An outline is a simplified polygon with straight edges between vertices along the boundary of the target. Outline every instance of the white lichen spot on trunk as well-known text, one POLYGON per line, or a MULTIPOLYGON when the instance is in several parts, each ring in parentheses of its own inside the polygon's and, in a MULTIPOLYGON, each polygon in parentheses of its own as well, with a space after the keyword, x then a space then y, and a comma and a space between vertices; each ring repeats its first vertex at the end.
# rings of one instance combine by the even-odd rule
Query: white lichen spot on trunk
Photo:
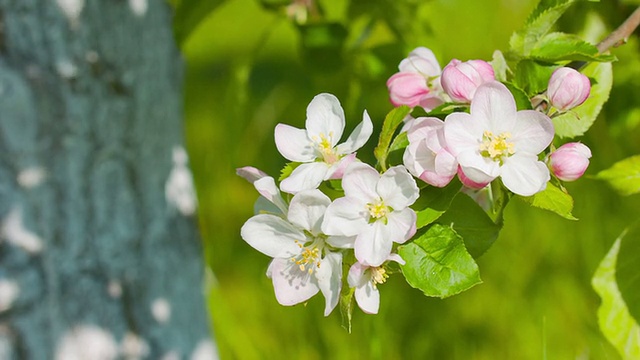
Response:
POLYGON ((140 16, 141 17, 145 15, 148 9, 148 1, 146 0, 129 0, 129 5, 132 11, 136 16, 140 16))
POLYGON ((29 167, 24 169, 19 172, 17 178, 18 184, 22 187, 26 189, 30 189, 36 187, 42 183, 47 177, 47 173, 44 168, 35 166, 33 167, 29 167))
POLYGON ((20 289, 17 283, 13 281, 6 279, 0 279, 0 312, 3 312, 11 308, 13 303, 20 293, 20 289))
POLYGON ((162 298, 157 298, 152 302, 151 307, 151 312, 155 320, 160 323, 166 323, 170 319, 171 315, 171 305, 166 299, 162 298))
POLYGON ((107 289, 108 293, 111 297, 116 299, 121 297, 122 295, 122 286, 119 280, 110 280, 108 284, 107 289))
POLYGON ((184 215, 189 216, 195 213, 197 206, 197 201, 193 184, 193 179, 192 174, 188 167, 188 156, 184 148, 178 146, 174 146, 173 151, 173 167, 170 173, 167 181, 165 185, 165 195, 168 203, 176 208, 184 215))
POLYGON ((78 73, 78 70, 75 64, 74 65, 71 61, 64 59, 66 60, 61 60, 56 63, 56 69, 59 75, 63 78, 69 80, 67 79, 72 79, 76 77, 78 73))
POLYGON ((112 334, 94 325, 79 325, 68 331, 59 342, 56 348, 55 360, 83 360, 87 359, 98 360, 109 360, 116 359, 118 355, 118 346, 112 334))
POLYGON ((79 23, 79 18, 82 11, 84 7, 84 0, 56 0, 57 4, 69 21, 72 27, 77 27, 79 23))
POLYGON ((149 354, 150 349, 146 341, 136 334, 131 332, 127 332, 122 340, 121 345, 121 350, 122 358, 128 360, 137 360, 146 358, 149 354))
POLYGON ((31 254, 36 254, 42 251, 43 247, 43 240, 37 235, 24 227, 22 211, 21 206, 16 206, 8 214, 3 221, 0 233, 3 239, 5 239, 10 243, 23 249, 31 254))
POLYGON ((200 341, 193 352, 191 356, 190 360, 218 360, 219 356, 216 348, 213 342, 209 339, 205 339, 200 341))

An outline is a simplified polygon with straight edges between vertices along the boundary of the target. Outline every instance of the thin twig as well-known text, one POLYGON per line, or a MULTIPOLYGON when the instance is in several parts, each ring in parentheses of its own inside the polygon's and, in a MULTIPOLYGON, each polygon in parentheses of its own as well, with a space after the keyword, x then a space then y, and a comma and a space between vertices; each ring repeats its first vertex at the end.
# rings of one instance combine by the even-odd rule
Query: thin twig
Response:
POLYGON ((600 53, 606 52, 609 48, 618 46, 626 43, 628 38, 635 30, 640 24, 640 7, 638 7, 620 26, 597 45, 597 48, 600 53))

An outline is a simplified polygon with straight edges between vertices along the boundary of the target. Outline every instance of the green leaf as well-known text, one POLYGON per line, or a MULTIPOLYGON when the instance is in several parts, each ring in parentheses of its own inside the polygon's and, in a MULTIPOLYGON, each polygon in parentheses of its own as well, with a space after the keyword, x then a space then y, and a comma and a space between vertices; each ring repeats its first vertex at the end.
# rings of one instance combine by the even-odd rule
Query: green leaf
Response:
POLYGON ((578 220, 571 214, 573 207, 573 200, 571 196, 557 187, 550 183, 548 183, 546 189, 532 196, 527 197, 519 196, 518 197, 530 205, 536 207, 554 212, 564 218, 571 220, 578 220))
POLYGON ((351 333, 352 326, 352 319, 353 307, 354 303, 353 299, 355 288, 350 288, 347 283, 345 287, 343 283, 343 289, 340 296, 340 311, 342 319, 342 327, 349 333, 351 333))
POLYGON ((548 34, 541 38, 536 44, 529 55, 530 58, 537 60, 548 62, 571 61, 612 61, 616 58, 611 55, 600 54, 596 46, 585 41, 575 35, 557 32, 548 34))
POLYGON ((516 104, 518 110, 531 110, 532 106, 531 101, 529 97, 524 91, 513 84, 505 81, 504 85, 507 87, 514 97, 516 104))
POLYGON ((589 63, 582 71, 583 74, 592 79, 592 84, 589 98, 581 105, 564 114, 552 118, 557 137, 574 137, 583 135, 589 129, 596 119, 601 110, 604 103, 608 100, 612 85, 612 63, 589 63))
POLYGON ((409 142, 406 131, 397 135, 394 139, 388 151, 390 153, 394 151, 400 150, 404 150, 409 144, 409 142))
POLYGON ((547 90, 549 80, 553 72, 557 67, 556 65, 537 62, 533 60, 522 60, 517 64, 515 73, 514 84, 518 89, 522 89, 529 97, 532 97, 547 90))
POLYGON ((288 163, 281 169, 280 174, 278 181, 280 182, 290 176, 294 169, 298 167, 298 166, 302 164, 298 162, 292 162, 288 163))
POLYGON ((418 229, 434 222, 443 214, 447 211, 452 201, 459 192, 462 186, 458 179, 453 179, 446 187, 440 188, 428 186, 420 191, 420 196, 411 208, 416 209, 417 217, 417 221, 416 225, 418 229))
POLYGON ((629 229, 621 238, 620 243, 620 250, 618 255, 616 268, 615 270, 617 285, 624 301, 627 305, 629 313, 635 318, 636 324, 640 319, 640 231, 640 226, 637 224, 629 229))
POLYGON ((455 295, 472 287, 477 284, 481 283, 478 266, 466 250, 462 238, 453 231, 450 227, 434 224, 423 234, 410 243, 398 248, 400 256, 407 262, 400 267, 409 285, 422 291, 426 296, 430 296, 443 298, 455 295))
POLYGON ((403 104, 402 106, 395 108, 388 113, 384 120, 377 147, 374 150, 374 154, 382 170, 386 172, 386 161, 389 151, 389 147, 392 138, 397 128, 402 122, 405 117, 409 114, 410 108, 403 104))
POLYGON ((446 212, 439 218, 437 222, 444 225, 451 226, 463 239, 468 251, 474 258, 478 258, 491 247, 497 238, 502 227, 500 224, 494 223, 481 207, 466 194, 460 193, 455 198, 446 212))
POLYGON ((601 330, 610 343, 615 347, 624 359, 640 359, 640 328, 637 323, 630 314, 624 301, 621 295, 615 280, 616 264, 621 242, 620 237, 614 244, 611 249, 601 262, 592 279, 592 286, 603 301, 597 311, 598 319, 598 323, 601 330))
POLYGON ((510 70, 508 66, 505 58, 503 54, 500 50, 495 50, 492 57, 492 61, 489 61, 493 68, 496 80, 504 83, 507 79, 507 74, 510 70))
POLYGON ((541 37, 547 33, 555 23, 570 6, 575 0, 541 0, 528 19, 523 29, 513 33, 510 39, 510 45, 511 51, 521 56, 527 56, 541 37))
POLYGON ((177 4, 174 14, 173 23, 174 32, 177 43, 181 46, 204 19, 212 13, 217 8, 225 2, 225 0, 180 0, 177 4))
POLYGON ((596 176, 596 178, 607 181, 613 188, 621 194, 626 196, 638 193, 640 192, 640 155, 636 155, 615 163, 611 168, 601 171, 596 176))

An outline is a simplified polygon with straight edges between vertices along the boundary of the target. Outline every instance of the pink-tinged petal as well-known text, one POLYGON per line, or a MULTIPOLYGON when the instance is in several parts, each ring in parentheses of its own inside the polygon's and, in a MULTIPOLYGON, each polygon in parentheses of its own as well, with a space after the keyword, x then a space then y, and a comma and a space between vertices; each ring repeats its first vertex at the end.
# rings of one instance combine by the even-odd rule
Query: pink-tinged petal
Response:
POLYGON ((325 242, 330 245, 336 248, 345 249, 353 249, 356 237, 357 236, 328 236, 325 242))
POLYGON ((255 181, 254 186, 259 194, 278 207, 278 208, 283 214, 287 214, 287 205, 282 197, 280 192, 275 183, 275 181, 271 176, 267 176, 262 178, 255 181))
POLYGON ((443 129, 444 125, 444 121, 434 117, 420 117, 415 119, 411 127, 407 132, 407 137, 410 142, 415 142, 419 141, 423 139, 438 138, 435 134, 443 129))
POLYGON ((389 168, 380 178, 376 187, 376 191, 386 205, 396 210, 400 210, 409 206, 415 202, 419 195, 419 190, 413 177, 409 174, 404 166, 399 165, 389 168))
POLYGON ((457 173, 460 180, 465 187, 476 190, 485 188, 494 178, 486 182, 481 183, 473 181, 466 176, 461 167, 458 167, 458 169, 457 173))
POLYGON ((548 147, 554 136, 554 127, 552 122, 549 117, 537 111, 531 110, 525 110, 517 112, 517 121, 513 130, 511 140, 515 144, 514 148, 515 152, 525 152, 536 155, 548 147))
POLYGON ((345 156, 335 163, 331 165, 326 175, 325 176, 325 180, 329 180, 342 179, 344 172, 349 165, 353 163, 356 159, 356 154, 354 153, 345 156))
POLYGON ((442 148, 437 153, 435 160, 435 171, 440 175, 445 176, 455 176, 458 167, 458 163, 455 157, 446 149, 442 148))
POLYGON ((283 180, 280 185, 280 188, 285 192, 294 194, 301 191, 317 188, 325 178, 329 168, 329 165, 323 162, 313 162, 300 165, 294 169, 290 176, 283 180))
POLYGON ((281 305, 290 306, 301 303, 306 301, 319 292, 317 281, 314 276, 305 271, 301 271, 298 266, 292 266, 290 260, 286 259, 280 259, 276 258, 271 263, 268 270, 267 275, 272 278, 276 299, 281 305))
POLYGON ((501 175, 502 181, 506 188, 516 194, 523 196, 530 196, 545 189, 547 183, 550 179, 550 174, 546 165, 542 162, 537 160, 537 156, 527 154, 517 153, 506 159, 501 169, 501 175))
POLYGON ((430 93, 422 97, 418 105, 422 107, 426 112, 429 112, 437 107, 441 105, 445 102, 439 94, 432 89, 431 89, 430 93))
POLYGON ((387 215, 387 223, 382 230, 385 238, 391 241, 402 244, 415 235, 416 231, 416 224, 417 216, 414 210, 409 208, 406 208, 400 211, 393 211, 387 215))
POLYGON ((511 132, 516 122, 516 105, 514 97, 508 89, 501 83, 494 81, 480 85, 477 89, 470 107, 471 114, 474 120, 488 124, 487 130, 493 131, 494 134, 499 134, 503 132, 511 132))
POLYGON ((410 142, 409 146, 407 146, 403 155, 403 163, 410 173, 417 177, 419 177, 426 169, 433 170, 435 161, 434 154, 427 148, 425 139, 419 142, 410 142))
POLYGON ((365 272, 369 269, 369 267, 360 263, 356 262, 349 269, 347 277, 347 281, 350 287, 359 287, 364 285, 364 283, 371 280, 370 276, 364 276, 366 275, 370 275, 365 272))
POLYGON ((563 181, 574 181, 581 177, 585 172, 589 164, 589 160, 593 154, 585 144, 573 142, 562 145, 554 152, 549 156, 549 164, 552 172, 557 178, 563 181))
POLYGON ((373 131, 373 125, 369 115, 365 109, 363 116, 363 120, 353 131, 349 136, 344 143, 338 145, 336 150, 338 154, 342 155, 347 154, 351 154, 359 149, 367 142, 371 135, 373 131))
POLYGON ((400 72, 391 76, 388 80, 386 84, 388 88, 390 96, 390 100, 394 106, 406 105, 412 107, 419 105, 421 101, 430 91, 427 86, 426 79, 421 75, 417 73, 407 72, 400 72))
POLYGON ((289 222, 297 227, 308 231, 315 236, 321 233, 321 224, 326 210, 331 201, 327 196, 317 189, 312 190, 308 190, 297 193, 292 199, 289 206, 288 218, 289 222))
POLYGON ((355 292, 355 296, 356 302, 362 311, 368 314, 377 314, 379 309, 380 297, 379 290, 373 286, 373 281, 366 281, 362 287, 356 287, 355 292))
POLYGON ((402 60, 399 66, 399 70, 402 72, 417 72, 426 77, 432 77, 439 76, 441 72, 440 66, 434 54, 430 49, 423 47, 419 47, 410 52, 407 58, 402 60))
POLYGON ((359 162, 353 162, 345 171, 342 181, 342 186, 346 196, 356 198, 365 203, 365 204, 377 200, 378 196, 376 189, 376 185, 380 177, 380 175, 374 168, 367 164, 359 162))
POLYGON ((398 263, 402 265, 405 265, 406 263, 402 257, 399 254, 393 253, 387 257, 387 261, 393 261, 398 263))
POLYGON ((391 252, 392 246, 392 240, 387 238, 388 233, 385 229, 384 221, 378 220, 364 228, 363 231, 359 233, 355 242, 354 249, 356 258, 361 264, 372 266, 380 266, 391 252))
POLYGON ((488 129, 486 124, 484 124, 471 116, 470 114, 462 113, 454 113, 447 116, 444 127, 444 134, 448 150, 455 156, 457 157, 459 153, 470 151, 478 151, 484 131, 488 129))
POLYGON ((305 243, 307 238, 304 233, 289 223, 278 216, 267 214, 260 214, 252 217, 244 223, 241 229, 241 237, 252 247, 266 255, 276 258, 288 258, 300 253, 300 249, 296 242, 305 243))
POLYGON ((315 273, 320 290, 325 298, 326 303, 324 313, 325 317, 329 315, 338 303, 341 289, 342 277, 342 253, 330 252, 321 260, 320 266, 315 273))
POLYGON ((307 108, 307 117, 305 126, 309 137, 314 141, 319 142, 321 136, 325 136, 330 143, 332 148, 334 147, 342 136, 345 125, 345 117, 344 112, 339 101, 333 94, 324 93, 316 95, 307 108))
POLYGON ((240 168, 236 168, 236 173, 239 177, 240 176, 251 183, 254 183, 255 181, 268 176, 266 173, 254 167, 248 166, 240 168))
POLYGON ((476 183, 488 183, 500 175, 500 166, 498 162, 492 160, 492 159, 481 156, 478 151, 467 151, 458 155, 457 158, 458 162, 464 173, 470 180, 476 183))
POLYGON ((282 156, 291 161, 300 162, 308 162, 316 160, 316 152, 311 140, 307 135, 307 131, 303 129, 299 129, 285 124, 277 124, 274 131, 276 147, 282 156))
POLYGON ((323 222, 321 228, 323 233, 327 235, 342 236, 354 236, 360 233, 363 229, 367 227, 366 208, 366 203, 359 201, 355 198, 343 197, 337 199, 329 205, 325 213, 323 222))

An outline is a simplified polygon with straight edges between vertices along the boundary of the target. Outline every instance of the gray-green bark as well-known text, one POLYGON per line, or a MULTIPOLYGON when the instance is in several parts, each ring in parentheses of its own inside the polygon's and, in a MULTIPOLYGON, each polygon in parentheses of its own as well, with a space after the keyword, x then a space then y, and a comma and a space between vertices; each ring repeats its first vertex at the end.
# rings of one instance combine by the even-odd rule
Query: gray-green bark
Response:
POLYGON ((184 358, 212 355, 202 287, 202 255, 192 210, 176 203, 166 189, 172 170, 185 177, 184 159, 174 151, 182 145, 182 64, 171 33, 171 10, 164 0, 0 0, 0 212, 2 241, 0 245, 0 359, 37 359, 184 358))

